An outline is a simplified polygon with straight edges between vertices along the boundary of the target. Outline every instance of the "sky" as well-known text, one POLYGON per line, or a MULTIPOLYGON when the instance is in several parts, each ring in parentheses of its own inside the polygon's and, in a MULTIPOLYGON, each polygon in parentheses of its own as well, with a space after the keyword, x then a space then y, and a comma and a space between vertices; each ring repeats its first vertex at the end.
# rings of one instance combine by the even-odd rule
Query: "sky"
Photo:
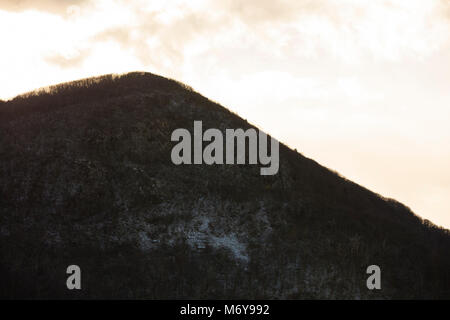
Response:
POLYGON ((102 74, 147 71, 182 81, 207 97, 225 106, 292 148, 379 194, 401 201, 420 216, 450 229, 450 0, 284 0, 157 1, 147 0, 0 0, 0 99, 9 99, 20 93, 48 85, 102 74))

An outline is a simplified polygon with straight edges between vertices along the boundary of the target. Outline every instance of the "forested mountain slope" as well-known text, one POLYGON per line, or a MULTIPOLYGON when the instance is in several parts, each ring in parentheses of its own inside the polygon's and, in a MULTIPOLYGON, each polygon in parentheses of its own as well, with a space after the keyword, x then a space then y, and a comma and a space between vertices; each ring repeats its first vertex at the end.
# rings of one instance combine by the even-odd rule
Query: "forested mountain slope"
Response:
POLYGON ((251 124, 178 82, 151 74, 135 72, 120 76, 110 75, 67 83, 20 96, 0 104, 0 298, 250 298, 450 298, 450 233, 415 215, 405 205, 382 197, 348 180, 280 143, 280 171, 275 176, 260 176, 260 165, 173 165, 170 156, 172 147, 171 134, 177 127, 192 130, 194 120, 202 120, 204 129, 251 128, 251 124), (72 264, 80 265, 82 272, 82 290, 66 290, 66 267, 72 264), (374 264, 380 266, 382 274, 382 290, 368 290, 366 268, 374 264))

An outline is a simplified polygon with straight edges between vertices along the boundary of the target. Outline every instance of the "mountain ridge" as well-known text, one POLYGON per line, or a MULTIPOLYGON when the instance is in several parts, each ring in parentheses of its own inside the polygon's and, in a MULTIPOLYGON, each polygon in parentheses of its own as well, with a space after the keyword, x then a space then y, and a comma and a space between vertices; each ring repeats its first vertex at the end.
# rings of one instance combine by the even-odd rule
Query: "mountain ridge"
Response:
POLYGON ((0 104, 1 161, 0 174, 1 215, 0 250, 4 257, 0 268, 10 279, 0 291, 0 296, 39 297, 71 297, 71 293, 57 286, 64 275, 53 271, 52 258, 60 268, 73 256, 103 283, 87 278, 89 290, 72 295, 76 297, 223 298, 414 298, 449 298, 450 233, 419 217, 403 204, 376 194, 309 159, 280 143, 280 172, 274 177, 260 177, 256 168, 247 165, 175 166, 170 162, 170 134, 174 128, 192 129, 193 120, 202 120, 205 128, 256 128, 227 109, 195 92, 184 84, 148 73, 135 72, 119 76, 109 75, 70 82, 27 93, 0 104), (388 287, 376 293, 365 288, 365 266, 379 263, 388 287), (160 262, 164 267, 149 267, 161 280, 145 274, 150 260, 160 262), (50 285, 44 290, 30 283, 40 275, 50 285), (405 261, 418 264, 405 271, 401 266, 405 261), (126 276, 118 270, 133 270, 134 276, 126 276), (41 252, 41 256, 30 257, 30 251, 41 252), (31 265, 21 271, 13 265, 31 265), (17 244, 22 241, 30 246, 24 248, 17 244), (115 275, 109 279, 104 273, 115 275), (159 289, 150 293, 150 287, 159 289))

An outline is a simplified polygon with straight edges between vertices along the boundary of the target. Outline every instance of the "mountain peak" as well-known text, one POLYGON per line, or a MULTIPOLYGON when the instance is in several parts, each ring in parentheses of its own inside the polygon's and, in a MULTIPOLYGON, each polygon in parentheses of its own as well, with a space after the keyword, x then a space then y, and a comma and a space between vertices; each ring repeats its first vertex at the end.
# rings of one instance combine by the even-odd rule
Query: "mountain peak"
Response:
POLYGON ((214 128, 223 133, 229 128, 258 129, 246 121, 179 82, 148 73, 135 72, 122 75, 108 75, 65 83, 18 96, 0 106, 0 247, 2 283, 0 297, 69 297, 70 293, 63 286, 66 266, 75 263, 82 267, 87 283, 79 295, 86 298, 401 298, 447 298, 450 285, 450 234, 415 215, 405 206, 393 200, 386 199, 352 182, 281 144, 279 151, 279 171, 274 176, 261 176, 257 166, 229 164, 175 165, 170 158, 172 147, 171 134, 178 128, 184 128, 192 133, 194 121, 202 121, 204 129, 214 128), (385 285, 382 291, 371 291, 365 287, 366 268, 371 265, 381 266, 385 285), (36 278, 49 285, 43 288, 36 278), (18 271, 14 265, 27 266, 18 271))

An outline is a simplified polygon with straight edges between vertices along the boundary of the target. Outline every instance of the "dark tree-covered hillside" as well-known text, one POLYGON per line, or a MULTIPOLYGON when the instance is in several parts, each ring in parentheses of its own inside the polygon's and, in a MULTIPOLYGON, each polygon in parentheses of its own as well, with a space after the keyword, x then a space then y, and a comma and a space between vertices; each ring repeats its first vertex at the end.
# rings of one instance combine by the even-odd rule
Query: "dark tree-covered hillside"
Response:
POLYGON ((204 129, 249 128, 253 126, 218 104, 207 99, 181 83, 148 73, 135 72, 120 76, 110 75, 67 83, 31 92, 0 104, 0 298, 132 298, 155 299, 178 298, 202 299, 211 298, 287 298, 292 299, 313 298, 376 299, 399 298, 450 298, 450 232, 422 219, 402 204, 374 193, 280 144, 280 170, 276 176, 260 176, 258 165, 174 165, 171 161, 171 133, 178 128, 186 128, 192 132, 194 120, 202 120, 204 129), (69 291, 66 287, 66 267, 73 263, 82 269, 82 291, 69 291), (382 290, 368 290, 366 268, 370 265, 379 265, 382 273, 382 290))

